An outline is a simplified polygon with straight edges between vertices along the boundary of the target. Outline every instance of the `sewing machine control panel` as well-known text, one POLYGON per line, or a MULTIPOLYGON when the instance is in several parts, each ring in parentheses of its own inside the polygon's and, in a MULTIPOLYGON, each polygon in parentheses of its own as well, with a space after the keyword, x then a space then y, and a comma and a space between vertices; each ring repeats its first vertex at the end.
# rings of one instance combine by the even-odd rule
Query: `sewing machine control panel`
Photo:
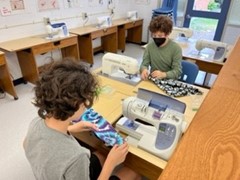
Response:
POLYGON ((155 145, 156 148, 161 150, 169 148, 173 143, 176 135, 176 127, 174 125, 166 123, 160 123, 157 134, 155 145))
POLYGON ((163 113, 161 121, 157 130, 157 135, 155 143, 155 147, 158 149, 162 150, 170 148, 170 150, 172 145, 175 146, 181 136, 182 128, 181 124, 182 124, 184 116, 183 115, 183 114, 176 111, 169 109, 165 109, 167 110, 163 113))
POLYGON ((217 46, 216 51, 213 58, 216 59, 221 59, 223 56, 226 50, 226 48, 224 47, 218 47, 217 46))

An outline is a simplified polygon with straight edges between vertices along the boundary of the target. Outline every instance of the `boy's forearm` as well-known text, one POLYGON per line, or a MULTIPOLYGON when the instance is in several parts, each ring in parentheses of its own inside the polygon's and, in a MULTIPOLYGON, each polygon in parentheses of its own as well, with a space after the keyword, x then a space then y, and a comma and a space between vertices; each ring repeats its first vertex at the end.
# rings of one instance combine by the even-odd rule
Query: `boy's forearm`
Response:
POLYGON ((103 166, 102 170, 98 178, 98 180, 105 180, 109 179, 109 178, 111 175, 115 167, 114 168, 112 164, 111 166, 111 162, 110 164, 106 159, 106 161, 103 166))
POLYGON ((79 123, 78 125, 77 123, 75 124, 69 125, 67 129, 70 133, 77 133, 82 131, 84 127, 79 123))

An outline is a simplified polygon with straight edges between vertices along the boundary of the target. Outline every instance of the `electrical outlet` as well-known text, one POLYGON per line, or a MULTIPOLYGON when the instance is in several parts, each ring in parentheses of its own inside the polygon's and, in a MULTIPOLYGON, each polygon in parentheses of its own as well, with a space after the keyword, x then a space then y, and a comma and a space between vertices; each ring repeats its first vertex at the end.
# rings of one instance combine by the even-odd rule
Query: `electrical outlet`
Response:
POLYGON ((113 15, 114 15, 114 10, 112 8, 110 14, 113 15))
POLYGON ((49 17, 45 17, 44 16, 43 21, 45 25, 50 24, 50 18, 49 17))
POLYGON ((86 12, 83 12, 82 15, 82 19, 84 20, 88 18, 88 16, 86 12))

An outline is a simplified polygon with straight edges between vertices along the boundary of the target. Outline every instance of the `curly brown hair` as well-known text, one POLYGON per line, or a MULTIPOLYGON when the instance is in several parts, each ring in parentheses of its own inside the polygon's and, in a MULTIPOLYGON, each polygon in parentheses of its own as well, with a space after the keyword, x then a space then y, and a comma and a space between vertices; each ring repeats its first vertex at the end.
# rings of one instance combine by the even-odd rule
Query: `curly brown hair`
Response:
POLYGON ((92 74, 86 66, 71 59, 63 59, 65 60, 55 62, 49 65, 46 65, 43 71, 40 75, 40 79, 36 82, 35 93, 35 101, 34 105, 39 108, 38 112, 39 116, 43 118, 50 117, 63 121, 72 116, 79 108, 82 103, 88 108, 92 106, 95 98, 97 98, 97 92, 99 85, 96 77, 92 74))
POLYGON ((150 32, 153 33, 157 32, 158 31, 165 33, 167 35, 168 35, 172 32, 173 24, 173 23, 170 17, 162 15, 160 15, 158 16, 153 18, 150 23, 149 28, 150 32))

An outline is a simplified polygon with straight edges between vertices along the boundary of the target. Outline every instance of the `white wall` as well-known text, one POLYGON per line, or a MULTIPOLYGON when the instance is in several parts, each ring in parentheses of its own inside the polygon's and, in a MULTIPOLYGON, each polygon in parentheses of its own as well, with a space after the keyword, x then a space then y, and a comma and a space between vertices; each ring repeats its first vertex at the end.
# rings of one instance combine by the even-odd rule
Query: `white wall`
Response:
POLYGON ((131 7, 129 7, 133 10, 137 10, 138 12, 138 14, 140 18, 144 18, 143 26, 143 30, 142 41, 144 42, 148 42, 148 26, 151 20, 152 16, 152 10, 157 8, 159 4, 159 1, 157 0, 153 0, 149 1, 149 4, 136 4, 135 0, 131 0, 131 7))
MULTIPOLYGON (((23 14, 7 16, 0 16, 0 42, 6 41, 23 37, 46 33, 45 28, 43 22, 43 17, 50 17, 52 23, 59 22, 65 22, 69 28, 83 26, 83 21, 81 16, 82 12, 88 12, 89 20, 86 25, 96 23, 96 17, 98 16, 110 14, 110 10, 108 8, 108 0, 103 0, 103 6, 90 7, 87 0, 79 0, 81 3, 81 7, 68 9, 64 7, 63 0, 58 0, 60 9, 56 10, 38 12, 37 1, 25 0, 25 4, 27 11, 23 14)), ((147 43, 148 39, 148 26, 150 22, 152 15, 152 10, 157 8, 161 6, 162 0, 148 0, 149 3, 145 4, 137 4, 135 0, 115 0, 115 4, 114 13, 113 19, 117 19, 122 17, 126 17, 127 11, 132 10, 137 10, 140 17, 144 19, 142 41, 147 43)), ((240 33, 240 22, 238 18, 232 18, 237 11, 235 7, 240 7, 240 0, 232 1, 232 2, 226 25, 222 38, 222 41, 230 44, 234 44, 236 40, 240 33)), ((20 69, 18 63, 17 58, 15 53, 6 53, 6 56, 11 75, 15 79, 22 77, 20 69)), ((178 14, 177 25, 181 26, 184 20, 186 3, 189 1, 187 0, 179 0, 178 5, 178 14)), ((40 65, 50 59, 49 57, 53 57, 54 59, 58 59, 62 56, 59 51, 55 51, 52 53, 48 53, 44 55, 39 55, 37 58, 37 64, 40 65)), ((96 40, 93 44, 98 44, 100 40, 96 40)))
MULTIPOLYGON (((108 0, 103 0, 103 5, 96 6, 92 7, 89 6, 88 0, 80 0, 81 4, 81 7, 68 9, 64 7, 63 0, 58 0, 59 4, 59 9, 55 10, 49 10, 40 12, 37 5, 37 1, 28 0, 24 0, 26 9, 24 13, 14 15, 4 16, 0 16, 0 42, 2 42, 25 37, 30 36, 41 34, 46 34, 45 27, 43 21, 43 17, 49 17, 52 23, 62 22, 66 23, 69 29, 77 27, 83 26, 84 21, 82 19, 82 12, 87 12, 89 17, 88 22, 84 25, 94 24, 97 22, 96 17, 103 15, 110 15, 111 10, 108 7, 108 0)), ((18 63, 17 58, 15 53, 9 53, 5 52, 8 65, 11 74, 14 80, 22 77, 21 71, 18 63)), ((131 3, 131 0, 115 0, 115 4, 113 20, 122 17, 126 17, 127 11, 129 11, 131 3)), ((44 55, 39 55, 36 57, 38 66, 44 63, 49 61, 50 57, 57 59, 61 58, 61 55, 59 51, 55 51, 52 53, 50 52, 44 55)), ((95 40, 94 44, 99 44, 99 40, 95 40)))
POLYGON ((237 40, 240 36, 240 21, 239 16, 240 0, 233 0, 235 1, 231 1, 230 7, 227 18, 226 22, 226 26, 225 26, 222 38, 222 41, 230 44, 234 45, 237 40))

